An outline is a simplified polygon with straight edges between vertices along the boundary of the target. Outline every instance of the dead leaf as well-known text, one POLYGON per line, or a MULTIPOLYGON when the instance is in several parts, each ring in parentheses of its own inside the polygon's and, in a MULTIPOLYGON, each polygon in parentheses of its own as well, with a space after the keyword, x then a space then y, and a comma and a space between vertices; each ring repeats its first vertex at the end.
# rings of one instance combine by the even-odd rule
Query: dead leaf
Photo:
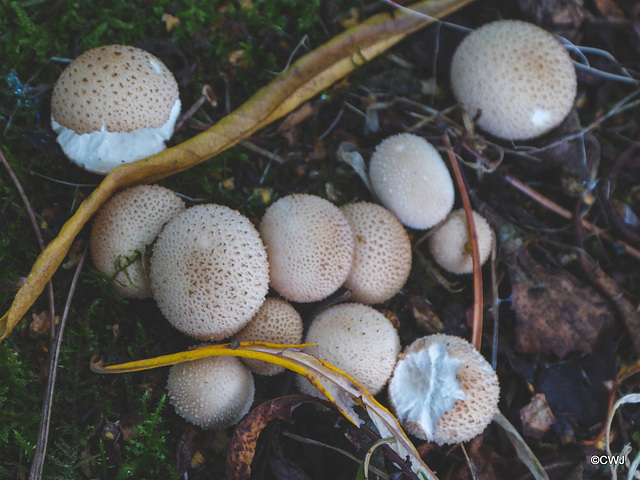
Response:
POLYGON ((174 26, 176 25, 180 25, 181 23, 180 19, 170 14, 166 13, 164 13, 161 18, 161 19, 165 24, 167 33, 172 31, 174 26))
POLYGON ((251 474, 251 466, 254 456, 258 438, 263 429, 272 421, 279 420, 291 423, 291 415, 296 408, 305 403, 312 403, 325 406, 320 400, 304 395, 291 395, 267 401, 252 410, 237 426, 233 435, 227 457, 226 474, 230 479, 239 480, 247 480, 251 474))
POLYGON ((419 476, 433 480, 437 480, 436 476, 422 460, 417 451, 400 426, 397 419, 368 392, 351 377, 327 362, 298 350, 309 345, 282 345, 259 342, 241 342, 237 344, 210 345, 197 347, 187 351, 113 366, 104 366, 103 362, 96 357, 92 358, 91 370, 100 374, 135 372, 218 355, 224 355, 256 359, 282 366, 306 377, 327 399, 343 415, 351 422, 358 427, 364 422, 353 409, 356 403, 362 407, 376 426, 382 438, 395 437, 396 441, 391 447, 402 458, 410 458, 412 470, 419 476))
POLYGON ((516 314, 516 326, 517 348, 520 352, 530 354, 554 354, 562 358, 570 352, 578 352, 589 353, 601 333, 614 326, 614 314, 608 302, 593 288, 583 283, 564 270, 543 266, 534 259, 529 252, 523 249, 513 256, 513 260, 508 263, 512 286, 512 306, 516 314))
POLYGON ((610 19, 617 19, 621 20, 626 19, 626 16, 622 10, 618 5, 615 0, 595 0, 595 5, 599 12, 604 16, 610 19))
POLYGON ((556 421, 556 420, 547 402, 544 394, 538 393, 532 398, 531 402, 520 410, 520 416, 523 426, 523 434, 536 438, 540 440, 556 421))
POLYGON ((287 139, 289 147, 290 147, 296 144, 300 136, 299 125, 307 119, 316 114, 320 109, 322 103, 317 103, 313 105, 309 102, 305 102, 300 108, 289 114, 279 126, 276 133, 281 135, 287 139))
POLYGON ((204 132, 187 141, 147 158, 116 167, 82 203, 74 215, 64 225, 55 239, 51 242, 34 263, 25 283, 17 293, 9 310, 0 320, 0 341, 6 338, 41 293, 63 260, 72 242, 94 213, 116 192, 133 185, 151 183, 186 170, 224 151, 285 115, 371 59, 384 52, 413 32, 469 4, 474 0, 425 0, 410 7, 421 14, 398 12, 378 14, 335 37, 317 49, 300 58, 274 80, 254 94, 247 102, 204 132))

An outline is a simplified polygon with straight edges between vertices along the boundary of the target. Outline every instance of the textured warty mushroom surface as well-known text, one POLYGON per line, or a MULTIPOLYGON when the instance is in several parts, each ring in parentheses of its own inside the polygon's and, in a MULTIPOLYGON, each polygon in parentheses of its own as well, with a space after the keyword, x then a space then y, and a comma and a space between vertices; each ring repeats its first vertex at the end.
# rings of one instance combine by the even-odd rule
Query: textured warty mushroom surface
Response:
POLYGON ((151 260, 150 277, 153 296, 164 316, 177 328, 187 334, 200 339, 217 340, 231 336, 247 324, 262 304, 268 290, 269 269, 265 249, 256 229, 249 220, 238 212, 227 207, 218 205, 200 205, 187 210, 170 221, 163 230, 154 246, 151 260))
POLYGON ((387 208, 406 226, 416 229, 429 229, 444 219, 452 209, 455 197, 452 179, 442 158, 436 149, 424 139, 412 134, 399 134, 387 138, 377 146, 370 163, 369 174, 373 189, 383 205, 387 208))
MULTIPOLYGON (((233 337, 238 342, 264 342, 280 344, 298 344, 302 341, 303 333, 303 324, 302 319, 294 307, 284 300, 276 298, 267 298, 257 313, 246 326, 233 337)), ((284 371, 284 367, 254 359, 242 359, 246 366, 252 371, 259 374, 270 376, 278 374, 284 371)))
POLYGON ((93 223, 90 238, 90 250, 94 266, 103 273, 112 277, 116 271, 120 271, 114 279, 116 289, 126 296, 136 298, 144 298, 151 295, 147 273, 149 268, 147 250, 153 243, 163 227, 169 220, 185 209, 184 202, 171 190, 155 185, 141 185, 123 191, 117 194, 100 209, 93 223), (140 256, 132 264, 129 260, 136 256, 140 256), (127 264, 126 273, 123 269, 127 264))
POLYGON ((386 209, 373 203, 361 202, 344 206, 341 209, 349 221, 354 235, 354 254, 351 269, 344 286, 350 290, 354 301, 370 304, 384 302, 399 292, 406 282, 410 272, 412 260, 411 245, 408 234, 394 215, 386 209))
POLYGON ((501 20, 484 25, 467 36, 455 52, 451 68, 451 80, 453 91, 459 102, 466 105, 471 117, 482 111, 477 125, 491 134, 504 139, 521 140, 539 136, 560 124, 572 108, 577 90, 576 72, 571 59, 564 47, 553 35, 537 26, 526 22, 514 20, 501 20))
POLYGON ((238 423, 248 412, 253 401, 255 389, 253 378, 250 371, 246 368, 238 358, 221 356, 200 359, 175 365, 170 369, 167 386, 170 403, 174 406, 177 413, 186 420, 205 429, 221 429, 238 423))
MULTIPOLYGON (((399 337, 394 327, 386 317, 371 307, 362 304, 348 303, 328 308, 313 319, 305 338, 305 343, 317 343, 317 345, 304 348, 306 352, 330 363, 351 376, 373 395, 377 394, 385 385, 392 373, 400 348, 399 337)), ((297 377, 298 386, 301 392, 317 396, 319 393, 303 376, 297 377)))
POLYGON ((458 337, 438 334, 417 339, 400 356, 389 385, 389 399, 391 407, 407 432, 419 438, 441 444, 451 444, 467 441, 481 433, 491 421, 498 408, 499 386, 496 374, 486 360, 465 340, 458 337))
POLYGON ((343 284, 349 273, 353 255, 353 235, 348 221, 340 209, 328 201, 314 195, 302 194, 295 194, 281 198, 268 208, 260 224, 260 232, 267 249, 270 267, 271 285, 278 293, 290 301, 301 302, 309 302, 318 301, 329 296, 343 284))

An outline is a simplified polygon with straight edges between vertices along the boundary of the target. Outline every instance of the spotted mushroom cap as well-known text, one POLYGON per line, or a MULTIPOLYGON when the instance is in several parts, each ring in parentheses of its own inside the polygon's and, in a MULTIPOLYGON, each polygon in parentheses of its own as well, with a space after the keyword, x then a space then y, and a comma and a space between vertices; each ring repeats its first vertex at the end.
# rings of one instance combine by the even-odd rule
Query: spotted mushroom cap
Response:
MULTIPOLYGON (((305 352, 324 360, 351 376, 373 395, 377 394, 385 385, 392 373, 400 348, 399 338, 396 330, 390 321, 381 313, 369 306, 355 303, 347 303, 328 308, 314 318, 308 330, 304 343, 317 343, 317 345, 304 348, 305 352)), ((305 377, 299 376, 296 383, 302 393, 320 396, 318 392, 305 377)))
MULTIPOLYGON (((439 265, 449 272, 456 274, 465 274, 473 272, 472 251, 467 226, 465 210, 461 209, 453 212, 433 232, 429 238, 429 248, 433 257, 439 265)), ((494 239, 493 231, 484 217, 474 211, 473 216, 478 238, 480 265, 484 264, 491 252, 494 239)))
MULTIPOLYGON (((286 301, 276 298, 267 298, 256 314, 244 328, 234 335, 233 339, 242 342, 264 342, 280 344, 300 344, 303 336, 303 322, 298 312, 286 301)), ((252 372, 264 375, 271 376, 284 372, 284 367, 259 360, 258 359, 241 359, 252 372)))
POLYGON ((354 256, 350 272, 344 286, 350 290, 354 301, 369 304, 384 302, 399 292, 406 282, 410 272, 412 260, 411 246, 409 237, 403 226, 390 211, 376 204, 365 202, 359 202, 341 207, 342 211, 348 219, 354 234, 354 256))
POLYGON ((387 138, 377 146, 370 163, 369 174, 373 189, 383 205, 391 211, 405 226, 419 230, 431 228, 445 218, 452 209, 455 195, 452 180, 448 170, 438 151, 426 140, 414 134, 399 134, 387 138))
POLYGON ((295 194, 281 198, 268 208, 260 224, 260 233, 266 247, 269 259, 271 286, 281 295, 290 301, 301 302, 309 302, 318 301, 329 296, 343 284, 349 273, 353 255, 353 235, 348 221, 340 209, 328 201, 317 196, 305 194, 295 194))
POLYGON ((391 407, 405 430, 418 438, 441 444, 452 444, 467 441, 482 433, 498 410, 499 386, 496 373, 482 355, 466 341, 458 337, 439 334, 420 338, 410 345, 400 356, 389 384, 388 396, 391 407))
POLYGON ((218 356, 195 360, 174 365, 170 370, 168 378, 167 387, 170 402, 174 407, 177 413, 186 420, 204 429, 222 429, 237 423, 246 415, 250 408, 254 398, 255 387, 251 373, 238 358, 225 356, 218 356))
POLYGON ((576 73, 571 59, 563 45, 550 33, 533 24, 516 20, 501 20, 484 25, 467 36, 455 52, 451 67, 451 80, 453 91, 459 102, 465 105, 472 116, 481 111, 478 126, 494 136, 510 140, 523 140, 540 136, 560 124, 572 108, 577 90, 576 73))
POLYGON ((155 243, 150 263, 150 279, 153 296, 163 314, 175 328, 193 337, 206 340, 218 340, 229 337, 244 327, 260 308, 268 290, 269 269, 265 250, 257 231, 250 221, 238 212, 224 206, 210 204, 192 207, 172 219, 165 227, 155 243))
POLYGON ((65 68, 55 86, 52 95, 51 114, 52 128, 58 135, 57 140, 67 157, 80 166, 95 173, 106 174, 119 165, 141 159, 159 152, 165 148, 164 142, 171 137, 180 109, 178 86, 172 74, 160 60, 146 51, 134 47, 121 45, 107 45, 84 52, 65 68))
POLYGON ((123 191, 112 197, 98 212, 92 226, 89 245, 94 267, 111 278, 119 271, 113 279, 115 288, 125 296, 135 298, 144 298, 151 295, 148 277, 149 262, 147 248, 151 246, 166 223, 175 216, 185 210, 184 202, 171 190, 155 185, 140 185, 123 191))

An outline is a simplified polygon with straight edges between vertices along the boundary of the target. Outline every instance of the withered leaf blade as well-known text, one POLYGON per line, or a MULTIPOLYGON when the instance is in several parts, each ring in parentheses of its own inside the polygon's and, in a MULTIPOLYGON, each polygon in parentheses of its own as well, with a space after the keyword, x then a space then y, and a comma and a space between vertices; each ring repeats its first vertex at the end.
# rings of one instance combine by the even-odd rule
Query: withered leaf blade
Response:
POLYGON ((509 264, 509 269, 512 286, 512 306, 516 314, 516 326, 517 348, 520 352, 530 354, 554 354, 561 358, 572 352, 590 353, 600 334, 614 325, 614 313, 608 302, 593 288, 583 283, 566 271, 553 268, 545 268, 532 257, 529 252, 523 249, 517 253, 509 264))
POLYGON ((290 423, 293 411, 299 406, 305 403, 311 403, 325 407, 324 403, 318 399, 304 395, 291 395, 266 401, 252 410, 237 426, 233 435, 227 456, 226 472, 229 479, 236 480, 245 480, 251 477, 251 466, 255 453, 258 438, 263 429, 272 421, 279 420, 290 423))

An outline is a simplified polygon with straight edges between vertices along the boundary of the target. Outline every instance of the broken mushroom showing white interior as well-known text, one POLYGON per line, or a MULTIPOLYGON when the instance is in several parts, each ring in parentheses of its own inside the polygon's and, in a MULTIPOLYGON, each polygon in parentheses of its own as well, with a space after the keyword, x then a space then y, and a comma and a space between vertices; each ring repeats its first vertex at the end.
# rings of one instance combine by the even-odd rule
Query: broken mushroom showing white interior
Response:
POLYGON ((174 365, 170 370, 167 383, 167 389, 170 402, 174 407, 177 413, 186 420, 204 429, 221 429, 238 423, 248 412, 254 399, 255 387, 253 378, 251 373, 237 357, 217 356, 199 359, 174 365))
POLYGON ((57 139, 65 154, 75 163, 85 169, 95 173, 106 174, 119 165, 135 161, 160 152, 165 148, 164 142, 171 137, 180 109, 178 86, 171 72, 158 58, 139 48, 121 45, 106 45, 86 51, 67 66, 60 76, 52 92, 51 116, 52 128, 58 135, 57 139))
POLYGON ((460 103, 465 105, 470 115, 474 117, 479 113, 478 126, 492 135, 509 140, 523 140, 538 137, 560 124, 572 108, 577 91, 577 82, 575 68, 569 55, 564 47, 552 34, 533 24, 517 20, 499 20, 485 25, 470 33, 458 47, 452 60, 451 71, 451 81, 453 92, 460 103))
POLYGON ((195 338, 206 340, 219 340, 229 337, 244 327, 255 314, 263 303, 268 290, 269 270, 265 248, 257 231, 249 219, 236 211, 222 205, 206 204, 193 207, 174 217, 161 232, 153 248, 149 274, 152 293, 162 313, 175 328, 195 338))
POLYGON ((122 295, 133 298, 145 298, 151 295, 148 277, 149 259, 148 251, 165 224, 175 216, 185 210, 185 204, 172 190, 155 185, 140 185, 125 190, 113 196, 98 212, 93 223, 90 236, 90 250, 94 266, 105 275, 113 278, 114 286, 122 295))
POLYGON ((418 438, 440 444, 453 444, 470 440, 484 431, 498 410, 499 386, 496 372, 475 348, 461 337, 438 334, 416 339, 400 356, 389 384, 388 395, 391 408, 405 430, 418 438))

